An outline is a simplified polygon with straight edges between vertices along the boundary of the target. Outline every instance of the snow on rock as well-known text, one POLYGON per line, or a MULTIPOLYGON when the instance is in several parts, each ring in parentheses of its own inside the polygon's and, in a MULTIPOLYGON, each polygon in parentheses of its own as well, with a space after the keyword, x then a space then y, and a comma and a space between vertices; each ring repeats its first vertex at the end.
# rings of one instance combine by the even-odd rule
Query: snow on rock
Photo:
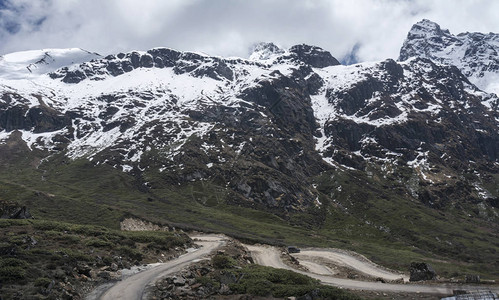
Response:
MULTIPOLYGON (((421 136, 427 134, 424 130, 447 131, 441 117, 456 116, 462 118, 451 121, 462 130, 470 127, 467 118, 480 118, 484 115, 494 128, 498 128, 499 122, 491 120, 490 116, 495 114, 499 103, 496 96, 481 91, 467 80, 458 70, 453 67, 422 58, 413 58, 398 63, 392 60, 364 63, 347 66, 334 66, 313 69, 324 81, 324 85, 318 94, 310 96, 315 116, 319 120, 321 136, 316 139, 316 150, 323 155, 326 162, 331 163, 344 161, 351 166, 360 167, 367 161, 375 161, 384 164, 396 164, 401 157, 407 158, 407 165, 419 171, 424 180, 431 181, 423 172, 430 169, 429 150, 416 147, 421 141, 421 136), (416 124, 422 129, 403 129, 416 124), (490 110, 490 115, 482 113, 490 110), (423 130, 420 134, 417 130, 423 130)), ((485 135, 489 135, 492 131, 478 128, 485 135)))
POLYGON ((286 51, 273 43, 269 42, 263 42, 255 45, 253 49, 251 56, 250 54, 249 60, 256 61, 263 61, 270 60, 279 56, 285 53, 286 53, 286 51))
MULTIPOLYGON (((206 122, 192 118, 193 112, 202 112, 214 107, 238 108, 256 106, 240 98, 240 91, 258 86, 264 81, 270 81, 277 77, 276 72, 290 76, 294 65, 266 65, 240 59, 225 59, 192 52, 181 52, 166 48, 158 48, 147 51, 135 51, 104 57, 79 49, 54 49, 21 52, 4 55, 0 61, 0 91, 3 95, 0 104, 21 107, 27 111, 42 106, 47 106, 61 115, 71 117, 71 123, 59 130, 37 133, 25 128, 17 128, 30 149, 35 148, 53 149, 60 137, 70 138, 66 150, 67 156, 73 159, 84 157, 93 160, 105 150, 120 158, 122 171, 132 171, 131 164, 140 163, 143 153, 152 149, 165 149, 164 156, 170 159, 181 153, 182 146, 193 135, 204 136, 214 127, 214 121, 206 122)), ((5 141, 11 133, 3 129, 0 133, 0 140, 5 141)))
MULTIPOLYGON (((399 130, 410 122, 441 126, 447 115, 481 114, 483 106, 492 111, 498 107, 497 97, 482 91, 472 84, 455 68, 423 58, 410 58, 400 63, 390 60, 343 66, 328 52, 318 47, 298 44, 285 51, 270 42, 256 45, 250 59, 214 57, 196 52, 182 52, 167 48, 157 48, 146 51, 135 51, 102 57, 80 49, 28 51, 4 55, 0 60, 0 107, 16 118, 7 131, 0 122, 0 142, 5 141, 13 130, 19 130, 29 148, 60 149, 60 144, 65 143, 66 155, 73 159, 84 157, 98 163, 113 159, 112 165, 126 172, 132 172, 143 161, 145 154, 153 150, 158 151, 165 161, 158 162, 162 171, 172 167, 167 164, 184 153, 184 146, 189 140, 209 136, 217 125, 223 124, 222 115, 236 122, 256 122, 250 129, 259 133, 277 127, 278 119, 287 120, 278 126, 300 122, 300 116, 307 116, 306 126, 287 128, 304 134, 318 129, 315 148, 329 165, 360 168, 363 162, 394 164, 402 157, 414 168, 430 168, 429 150, 410 146, 419 143, 404 136, 393 142, 388 129, 399 130), (287 101, 286 113, 279 115, 266 105, 280 104, 276 100, 287 101), (58 126, 39 132, 36 124, 46 124, 58 120, 58 126), (314 115, 320 127, 315 128, 314 115), (408 141, 410 145, 395 147, 408 141)), ((219 141, 221 145, 203 140, 199 149, 206 156, 223 163, 226 159, 219 154, 227 141, 219 141)), ((448 33, 431 23, 424 23, 410 34, 420 40, 448 33)), ((243 140, 233 134, 229 145, 238 157, 253 148, 253 136, 243 140)), ((472 131, 486 136, 488 128, 477 126, 472 131)), ((213 164, 204 162, 208 169, 216 169, 213 164)), ((272 137, 279 131, 268 131, 266 135, 272 137)))
POLYGON ((487 34, 475 32, 471 33, 467 32, 456 35, 451 34, 449 30, 441 29, 439 25, 429 20, 423 20, 413 25, 409 32, 400 52, 399 61, 405 61, 412 57, 423 57, 445 64, 454 65, 459 68, 464 75, 474 84, 485 91, 499 95, 499 34, 495 33, 489 33, 487 34))
POLYGON ((54 71, 59 68, 75 64, 79 64, 94 59, 100 58, 100 55, 96 53, 92 53, 79 48, 71 48, 67 49, 48 49, 24 51, 7 54, 0 57, 0 79, 25 79, 32 78, 54 71))

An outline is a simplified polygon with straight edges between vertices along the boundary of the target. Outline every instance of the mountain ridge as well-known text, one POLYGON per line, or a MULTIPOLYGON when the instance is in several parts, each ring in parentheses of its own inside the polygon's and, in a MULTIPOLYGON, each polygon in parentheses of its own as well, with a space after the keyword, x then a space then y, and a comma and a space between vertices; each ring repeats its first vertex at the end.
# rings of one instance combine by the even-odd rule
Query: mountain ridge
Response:
MULTIPOLYGON (((258 52, 271 48, 274 57, 260 56, 262 60, 227 59, 166 48, 156 48, 143 52, 120 53, 58 69, 40 79, 40 83, 23 95, 13 92, 3 94, 4 107, 15 106, 3 111, 0 117, 4 141, 12 130, 22 129, 24 139, 30 147, 65 150, 70 158, 86 157, 95 164, 110 163, 126 172, 138 173, 151 165, 141 165, 141 157, 146 152, 167 147, 163 163, 157 166, 160 172, 180 165, 182 148, 191 138, 222 134, 229 128, 248 128, 242 135, 236 129, 230 138, 237 143, 229 145, 233 152, 217 159, 220 163, 237 158, 244 146, 259 134, 262 125, 275 127, 266 134, 271 138, 284 128, 286 139, 293 140, 297 134, 309 144, 315 143, 324 160, 331 166, 345 166, 363 170, 368 160, 382 162, 383 168, 393 168, 401 158, 425 179, 429 176, 422 171, 431 169, 423 155, 422 144, 448 143, 441 139, 427 141, 427 133, 411 142, 406 129, 402 139, 387 138, 387 133, 394 128, 407 126, 411 119, 425 119, 426 125, 418 125, 423 131, 429 120, 434 118, 440 138, 449 127, 439 125, 443 116, 450 117, 474 113, 482 126, 476 129, 466 147, 488 155, 491 161, 497 161, 497 135, 497 97, 479 91, 456 68, 439 66, 428 60, 412 59, 404 63, 387 60, 383 62, 343 66, 328 52, 314 46, 296 45, 285 51, 267 42, 258 52), (250 137, 239 141, 233 138, 250 133, 250 137), (347 132, 342 133, 343 124, 351 124, 347 132), (227 127, 218 129, 221 118, 227 127), (449 84, 456 85, 456 90, 447 90, 449 84), (432 97, 438 93, 448 100, 432 97), (373 136, 368 135, 375 129, 380 132, 373 136), (253 119, 241 120, 254 113, 253 119), (45 90, 39 86, 54 86, 45 90)), ((259 191, 258 202, 276 204, 280 194, 289 195, 292 188, 281 188, 282 182, 264 182, 265 189, 259 191)), ((210 140, 202 142, 203 156, 211 157, 210 150, 219 150, 228 147, 210 140)), ((243 181, 232 188, 247 198, 255 188, 243 181)), ((288 167, 281 169, 275 159, 265 160, 266 165, 282 174, 290 172, 288 167)), ((184 178, 202 178, 213 172, 206 167, 204 172, 195 171, 184 178)), ((453 172, 462 167, 462 161, 471 158, 460 150, 453 172)), ((308 148, 306 161, 322 164, 312 148, 308 148)), ((313 203, 314 191, 300 187, 307 192, 306 203, 313 203)), ((460 127, 454 132, 462 131, 469 122, 456 119, 460 127)), ((288 205, 302 197, 294 192, 293 200, 288 205)), ((437 24, 432 30, 442 33, 437 24)), ((24 81, 18 90, 26 89, 24 81)), ((447 164, 433 158, 437 164, 447 164)), ((206 157, 207 165, 214 162, 206 157)), ((443 153, 433 146, 435 152, 443 153)))

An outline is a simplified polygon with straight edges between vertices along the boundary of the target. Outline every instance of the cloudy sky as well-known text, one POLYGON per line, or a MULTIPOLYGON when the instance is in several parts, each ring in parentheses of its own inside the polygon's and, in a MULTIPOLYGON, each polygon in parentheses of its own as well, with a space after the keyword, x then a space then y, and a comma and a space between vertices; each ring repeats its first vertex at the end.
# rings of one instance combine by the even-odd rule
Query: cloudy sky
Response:
POLYGON ((155 47, 167 47, 183 50, 200 51, 215 55, 248 57, 251 46, 260 41, 271 41, 285 48, 300 43, 315 44, 328 50, 339 59, 347 62, 352 55, 358 61, 368 61, 389 58, 397 58, 400 47, 412 24, 424 18, 434 21, 455 34, 466 31, 499 32, 499 1, 492 0, 273 0, 0 0, 0 54, 31 49, 78 47, 105 54, 134 50, 145 50, 155 47))

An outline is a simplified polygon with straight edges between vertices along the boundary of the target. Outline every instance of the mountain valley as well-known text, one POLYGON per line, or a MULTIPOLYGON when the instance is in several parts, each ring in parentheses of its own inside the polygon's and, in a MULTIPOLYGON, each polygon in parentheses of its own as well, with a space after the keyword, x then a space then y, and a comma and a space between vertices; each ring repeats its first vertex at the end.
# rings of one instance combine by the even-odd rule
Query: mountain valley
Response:
POLYGON ((161 48, 102 56, 82 49, 46 49, 6 54, 0 60, 0 200, 29 208, 35 219, 103 226, 116 230, 124 218, 133 217, 178 229, 222 233, 246 242, 348 249, 359 252, 378 264, 405 272, 413 261, 429 261, 443 278, 463 278, 468 274, 477 274, 486 279, 498 280, 499 222, 499 100, 497 93, 499 39, 497 34, 465 33, 456 36, 425 19, 412 26, 398 58, 342 66, 332 54, 319 47, 302 44, 283 49, 272 43, 259 43, 249 58, 227 58, 161 48))

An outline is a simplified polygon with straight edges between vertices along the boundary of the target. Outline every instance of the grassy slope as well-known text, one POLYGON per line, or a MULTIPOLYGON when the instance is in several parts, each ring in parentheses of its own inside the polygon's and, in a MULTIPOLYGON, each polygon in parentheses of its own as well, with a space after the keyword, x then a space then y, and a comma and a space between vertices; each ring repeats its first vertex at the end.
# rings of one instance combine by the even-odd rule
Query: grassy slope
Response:
POLYGON ((229 284, 229 288, 237 294, 249 294, 264 297, 272 296, 273 297, 284 298, 293 296, 298 297, 313 293, 322 299, 360 300, 361 298, 352 294, 347 291, 331 286, 321 285, 319 281, 310 277, 287 270, 279 269, 257 265, 239 265, 238 262, 225 255, 216 255, 211 259, 212 264, 218 271, 201 279, 205 281, 210 281, 216 284, 220 285, 219 280, 220 274, 231 275, 235 278, 239 278, 238 283, 229 284))
POLYGON ((72 291, 79 285, 87 280, 80 279, 81 274, 91 277, 91 269, 97 274, 102 268, 109 267, 113 264, 120 268, 129 267, 137 263, 156 262, 159 253, 168 253, 170 249, 183 246, 190 241, 186 235, 180 235, 169 232, 125 232, 92 225, 79 225, 52 221, 34 220, 2 220, 0 222, 0 283, 0 294, 7 299, 17 296, 23 299, 39 299, 49 295, 47 288, 51 285, 49 300, 59 298, 64 292, 64 285, 72 286, 70 291, 72 296, 78 296, 72 291), (23 291, 20 296, 18 291, 23 291))
POLYGON ((31 160, 27 159, 22 170, 18 171, 19 164, 8 166, 0 175, 0 198, 16 201, 26 204, 37 218, 59 220, 77 223, 102 225, 111 228, 118 228, 120 220, 129 213, 152 221, 225 233, 234 236, 280 244, 295 244, 302 246, 340 247, 357 251, 386 266, 406 271, 411 261, 420 260, 431 262, 439 273, 446 276, 461 276, 467 273, 475 273, 487 278, 498 278, 497 254, 499 250, 499 238, 493 226, 475 217, 469 217, 461 212, 445 212, 432 209, 400 196, 390 183, 369 178, 363 173, 335 172, 321 175, 316 180, 323 204, 321 208, 282 218, 267 212, 228 204, 233 199, 230 192, 210 182, 194 182, 182 185, 162 185, 162 174, 147 171, 143 179, 152 183, 152 189, 148 190, 134 177, 106 165, 95 167, 87 160, 68 161, 61 157, 53 157, 51 165, 43 164, 37 169, 33 167, 32 162, 36 153, 31 153, 31 160), (335 192, 339 186, 343 187, 342 192, 335 192))

